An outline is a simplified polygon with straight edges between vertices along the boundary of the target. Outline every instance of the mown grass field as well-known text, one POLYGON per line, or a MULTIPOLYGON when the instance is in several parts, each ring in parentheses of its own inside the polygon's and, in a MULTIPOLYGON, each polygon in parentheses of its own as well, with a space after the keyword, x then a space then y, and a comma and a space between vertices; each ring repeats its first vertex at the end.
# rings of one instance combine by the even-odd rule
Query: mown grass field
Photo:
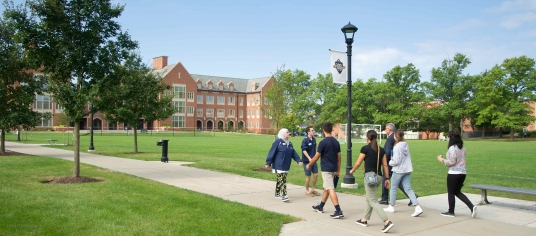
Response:
POLYGON ((266 211, 234 202, 230 202, 211 196, 178 188, 153 181, 88 165, 81 164, 81 175, 105 180, 100 182, 77 184, 43 184, 42 181, 72 174, 72 163, 64 160, 31 156, 0 156, 0 235, 144 235, 278 235, 283 224, 300 220, 298 218, 266 211))
MULTIPOLYGON (((222 133, 191 133, 148 133, 138 134, 138 153, 133 153, 134 143, 132 134, 127 137, 126 132, 111 134, 96 132, 94 136, 95 153, 105 155, 151 161, 160 160, 161 154, 161 147, 157 146, 156 142, 161 139, 169 139, 169 151, 168 156, 171 161, 186 161, 195 162, 192 167, 231 173, 275 181, 275 176, 267 172, 254 171, 254 169, 264 166, 267 153, 275 136, 265 135, 222 133)), ((464 143, 467 150, 467 162, 468 176, 463 191, 471 193, 480 194, 480 190, 468 188, 469 184, 485 184, 524 188, 529 189, 536 189, 536 139, 518 139, 514 142, 500 139, 465 139, 464 143)), ((447 168, 435 160, 438 154, 445 154, 447 150, 447 143, 435 140, 408 140, 414 169, 412 176, 412 187, 419 196, 423 196, 446 193, 446 182, 447 168)), ((68 134, 52 132, 21 133, 22 142, 46 144, 45 138, 57 138, 59 143, 67 143, 68 134)), ((289 183, 303 185, 305 180, 302 168, 293 162, 288 178, 289 183)), ((491 191, 488 195, 536 201, 536 197, 532 196, 491 191)), ((341 177, 346 174, 346 145, 341 145, 342 157, 341 177)), ((89 146, 89 135, 84 132, 81 137, 81 150, 86 151, 89 146)), ((348 189, 336 188, 341 192, 364 195, 364 188, 348 189)), ((363 144, 354 144, 352 148, 352 160, 355 161, 363 144)), ((362 187, 362 166, 355 174, 356 182, 362 187)), ((303 137, 292 137, 291 141, 295 147, 299 147, 303 137)), ((10 141, 15 141, 17 136, 10 134, 5 137, 10 141)), ((63 146, 59 145, 51 147, 72 150, 72 146, 63 146)), ((316 187, 321 189, 321 176, 316 187)), ((397 198, 404 199, 400 191, 397 198)))

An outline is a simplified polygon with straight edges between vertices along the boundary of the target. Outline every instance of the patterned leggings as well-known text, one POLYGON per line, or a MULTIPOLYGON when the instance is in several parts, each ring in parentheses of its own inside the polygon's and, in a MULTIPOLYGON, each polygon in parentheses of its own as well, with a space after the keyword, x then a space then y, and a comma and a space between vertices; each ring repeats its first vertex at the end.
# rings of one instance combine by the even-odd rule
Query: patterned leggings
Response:
POLYGON ((285 196, 287 195, 287 191, 286 182, 287 173, 277 173, 277 181, 276 185, 275 194, 281 196, 285 196))

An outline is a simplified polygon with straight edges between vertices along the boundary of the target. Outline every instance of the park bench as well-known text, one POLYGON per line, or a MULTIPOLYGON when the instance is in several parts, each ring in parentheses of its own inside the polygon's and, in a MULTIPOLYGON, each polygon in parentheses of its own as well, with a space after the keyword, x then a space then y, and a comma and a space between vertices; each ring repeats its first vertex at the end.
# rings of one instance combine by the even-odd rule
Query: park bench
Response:
POLYGON ((58 140, 56 139, 46 139, 44 140, 48 141, 49 145, 55 145, 58 140))
POLYGON ((147 133, 148 132, 147 129, 141 129, 140 132, 143 133, 147 133))
POLYGON ((526 189, 516 188, 497 186, 490 185, 476 184, 471 184, 470 186, 471 188, 480 189, 482 190, 481 200, 479 204, 477 205, 482 205, 485 203, 491 204, 487 199, 487 190, 496 191, 508 192, 513 193, 523 194, 532 195, 536 195, 536 190, 526 189))

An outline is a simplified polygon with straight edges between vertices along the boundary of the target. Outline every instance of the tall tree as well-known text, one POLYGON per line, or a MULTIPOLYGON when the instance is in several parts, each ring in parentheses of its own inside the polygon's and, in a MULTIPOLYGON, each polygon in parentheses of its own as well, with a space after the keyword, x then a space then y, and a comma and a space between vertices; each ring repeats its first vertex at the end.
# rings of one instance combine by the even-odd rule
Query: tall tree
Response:
POLYGON ((504 71, 497 65, 492 68, 492 69, 474 77, 474 82, 471 89, 473 94, 467 105, 469 116, 473 125, 479 128, 483 131, 482 135, 484 136, 485 128, 493 126, 493 119, 502 113, 502 109, 504 101, 504 90, 505 88, 502 83, 504 76, 504 71))
POLYGON ((133 128, 134 146, 134 153, 138 153, 137 136, 138 119, 143 118, 149 121, 159 120, 167 118, 174 114, 178 109, 171 104, 173 96, 164 96, 164 92, 170 89, 170 86, 163 82, 161 78, 158 74, 152 72, 151 68, 143 63, 141 57, 135 53, 131 53, 122 65, 116 65, 113 73, 107 76, 114 78, 102 81, 97 85, 99 92, 94 104, 104 113, 107 120, 114 123, 118 122, 124 123, 133 128))
POLYGON ((343 86, 333 82, 332 74, 330 73, 323 75, 319 73, 316 78, 312 79, 308 88, 302 101, 305 105, 305 106, 309 108, 309 112, 305 115, 305 119, 308 125, 312 125, 316 127, 321 127, 322 123, 327 121, 337 123, 333 120, 327 119, 322 119, 321 116, 323 113, 322 108, 328 104, 335 103, 338 90, 343 86))
POLYGON ((443 60, 441 67, 435 68, 432 69, 432 74, 431 81, 423 83, 423 85, 434 100, 441 102, 441 106, 438 107, 440 114, 447 119, 448 123, 449 131, 453 130, 455 124, 459 124, 467 116, 466 109, 466 105, 470 97, 470 92, 472 76, 463 74, 463 70, 471 63, 470 59, 463 54, 457 53, 452 60, 450 59, 443 60))
POLYGON ((536 91, 535 60, 526 56, 505 59, 501 66, 501 67, 505 75, 499 78, 504 92, 502 96, 504 102, 501 108, 501 112, 496 114, 492 122, 494 124, 500 127, 510 127, 510 140, 514 141, 514 134, 516 130, 526 126, 535 119, 531 114, 534 112, 528 103, 536 101, 536 94, 533 92, 536 91))
MULTIPOLYGON (((5 155, 5 135, 7 130, 13 129, 17 129, 21 126, 26 128, 35 126, 37 122, 41 117, 41 114, 31 109, 36 97, 36 93, 40 93, 43 86, 42 77, 38 77, 34 78, 32 71, 24 54, 25 53, 21 42, 15 37, 17 30, 15 22, 7 17, 7 12, 4 12, 0 20, 0 122, 1 137, 0 146, 0 155, 5 155)), ((4 1, 3 4, 5 8, 10 8, 15 9, 15 7, 12 2, 4 1)), ((17 9, 22 9, 19 5, 17 9)))
POLYGON ((381 87, 382 92, 375 94, 376 97, 381 97, 381 100, 386 102, 384 108, 375 113, 375 122, 382 124, 391 122, 402 128, 409 126, 414 127, 417 121, 416 118, 418 117, 421 110, 422 103, 421 102, 424 95, 420 90, 420 77, 419 70, 412 64, 410 63, 404 67, 396 66, 385 74, 383 76, 386 81, 381 87))
POLYGON ((114 19, 118 18, 124 10, 124 6, 112 4, 110 0, 28 0, 26 9, 7 9, 9 16, 17 22, 17 27, 21 30, 17 34, 23 41, 29 59, 33 60, 34 65, 42 67, 44 73, 48 75, 50 88, 56 102, 64 108, 64 113, 74 121, 73 145, 74 149, 74 161, 73 176, 80 176, 80 122, 90 111, 85 107, 93 98, 98 97, 98 91, 94 90, 94 85, 102 80, 111 79, 107 75, 111 73, 114 65, 118 63, 128 55, 128 51, 135 49, 137 45, 126 32, 122 32, 119 24, 114 19))

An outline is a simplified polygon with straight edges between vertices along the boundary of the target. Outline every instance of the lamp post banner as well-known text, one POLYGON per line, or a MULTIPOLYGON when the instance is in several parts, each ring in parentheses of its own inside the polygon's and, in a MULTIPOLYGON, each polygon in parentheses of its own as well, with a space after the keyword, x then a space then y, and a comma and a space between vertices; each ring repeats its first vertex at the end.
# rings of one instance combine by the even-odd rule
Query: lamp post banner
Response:
POLYGON ((345 84, 347 79, 347 56, 346 52, 342 52, 338 51, 330 50, 331 66, 331 71, 334 83, 343 84, 345 84))

